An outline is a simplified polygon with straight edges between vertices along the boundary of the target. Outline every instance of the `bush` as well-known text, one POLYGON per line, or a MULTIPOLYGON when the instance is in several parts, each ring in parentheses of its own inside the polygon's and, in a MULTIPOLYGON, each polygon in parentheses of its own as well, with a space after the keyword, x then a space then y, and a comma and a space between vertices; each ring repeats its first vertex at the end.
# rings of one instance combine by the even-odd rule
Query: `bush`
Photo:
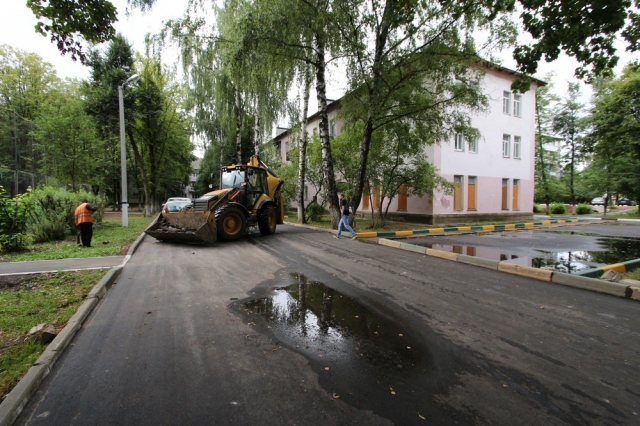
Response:
POLYGON ((565 214, 566 212, 565 205, 561 203, 553 203, 552 205, 551 203, 550 209, 552 214, 565 214))
POLYGON ((39 188, 30 192, 30 197, 35 208, 32 215, 32 222, 29 227, 29 230, 32 234, 35 242, 43 242, 59 240, 63 240, 66 236, 75 234, 75 210, 77 206, 81 204, 81 200, 86 198, 92 205, 99 208, 93 215, 94 224, 101 222, 104 209, 99 197, 91 193, 84 191, 76 193, 69 192, 63 189, 57 189, 49 186, 39 188))
POLYGON ((33 206, 27 194, 20 195, 12 199, 6 192, 4 188, 0 185, 0 246, 1 250, 11 252, 23 250, 26 246, 27 238, 27 226, 33 206))
POLYGON ((592 213, 593 209, 591 205, 586 203, 581 203, 576 206, 576 213, 579 214, 588 214, 592 213))
POLYGON ((305 211, 306 215, 306 221, 317 222, 321 220, 321 216, 327 213, 325 209, 320 205, 316 203, 311 203, 313 204, 308 205, 305 211))
POLYGON ((539 205, 535 203, 533 205, 533 213, 540 213, 541 210, 539 205))

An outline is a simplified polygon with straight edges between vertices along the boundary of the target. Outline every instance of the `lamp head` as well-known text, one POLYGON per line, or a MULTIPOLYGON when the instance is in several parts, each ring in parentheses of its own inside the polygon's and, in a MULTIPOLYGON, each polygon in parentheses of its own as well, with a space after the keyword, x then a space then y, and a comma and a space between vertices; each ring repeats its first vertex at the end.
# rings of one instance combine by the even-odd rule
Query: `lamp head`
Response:
POLYGON ((139 80, 140 76, 138 74, 134 74, 126 80, 123 84, 123 86, 129 83, 134 82, 138 80, 139 80))

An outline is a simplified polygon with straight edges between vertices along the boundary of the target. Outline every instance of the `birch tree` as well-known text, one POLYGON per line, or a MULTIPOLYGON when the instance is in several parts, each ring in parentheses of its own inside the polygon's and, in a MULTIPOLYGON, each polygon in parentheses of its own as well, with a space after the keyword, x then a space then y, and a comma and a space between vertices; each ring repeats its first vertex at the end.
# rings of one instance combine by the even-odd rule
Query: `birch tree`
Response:
POLYGON ((513 2, 447 2, 377 1, 372 3, 354 0, 341 2, 338 10, 346 17, 338 20, 345 51, 349 54, 347 74, 351 89, 350 102, 356 106, 364 126, 359 151, 359 165, 355 189, 351 203, 354 207, 359 205, 367 178, 368 158, 375 131, 397 120, 419 127, 429 136, 427 142, 431 144, 439 142, 450 131, 471 134, 468 115, 486 106, 486 101, 480 93, 477 65, 483 63, 477 55, 510 45, 514 41, 515 31, 509 14, 513 9, 513 2), (476 28, 481 28, 490 34, 486 45, 476 46, 473 37, 476 28))
POLYGON ((555 133, 562 138, 564 152, 560 155, 564 168, 568 173, 570 198, 573 210, 575 210, 576 199, 575 190, 575 175, 578 165, 583 161, 586 151, 584 143, 585 129, 586 123, 584 119, 584 105, 579 102, 580 92, 579 84, 571 81, 566 96, 557 107, 555 113, 552 126, 555 133))

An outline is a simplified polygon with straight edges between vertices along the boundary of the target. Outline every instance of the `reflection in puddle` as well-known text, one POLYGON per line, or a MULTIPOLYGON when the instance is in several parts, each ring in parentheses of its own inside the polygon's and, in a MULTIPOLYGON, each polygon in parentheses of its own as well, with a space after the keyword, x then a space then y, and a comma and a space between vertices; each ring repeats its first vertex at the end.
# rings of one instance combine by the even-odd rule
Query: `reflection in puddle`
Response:
POLYGON ((473 419, 450 407, 444 409, 435 397, 458 383, 458 375, 466 363, 460 359, 458 349, 425 327, 416 331, 389 312, 383 313, 370 309, 355 299, 320 283, 309 280, 302 274, 290 273, 292 285, 274 290, 256 299, 236 303, 235 307, 246 316, 248 322, 257 324, 257 329, 273 335, 280 344, 304 355, 316 372, 324 389, 332 395, 339 395, 339 399, 355 407, 372 411, 399 424, 413 424, 416 420, 416 412, 421 412, 429 420, 446 424, 454 418, 460 424, 473 424, 473 419))
POLYGON ((410 369, 427 356, 409 334, 398 325, 369 310, 354 299, 338 292, 320 283, 307 280, 304 275, 292 274, 297 283, 281 289, 276 289, 266 297, 243 303, 250 312, 265 317, 270 327, 287 336, 289 341, 312 356, 320 354, 321 358, 338 360, 349 363, 353 359, 369 363, 371 367, 385 371, 389 369, 410 369))
POLYGON ((604 237, 600 236, 594 240, 603 249, 599 251, 592 250, 586 251, 577 250, 573 251, 556 251, 522 247, 518 249, 500 248, 480 246, 436 244, 420 244, 428 248, 479 257, 492 260, 503 261, 520 265, 567 273, 572 273, 601 266, 640 258, 640 240, 635 238, 613 237, 604 237))

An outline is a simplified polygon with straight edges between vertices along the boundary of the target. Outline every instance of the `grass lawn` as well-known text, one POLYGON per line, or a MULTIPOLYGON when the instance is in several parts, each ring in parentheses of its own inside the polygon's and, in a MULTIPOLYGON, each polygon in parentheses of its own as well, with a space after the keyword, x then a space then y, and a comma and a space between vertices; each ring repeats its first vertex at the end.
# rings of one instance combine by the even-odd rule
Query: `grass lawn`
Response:
MULTIPOLYGON (((35 341, 26 335, 33 326, 43 323, 52 324, 59 332, 84 301, 86 296, 93 287, 105 274, 107 270, 50 273, 30 276, 26 275, 0 277, 0 348, 0 401, 5 397, 41 354, 46 346, 35 341)), ((74 236, 62 241, 38 244, 34 244, 21 253, 0 253, 0 261, 26 261, 123 255, 153 219, 137 214, 130 214, 128 227, 122 227, 121 214, 107 214, 101 224, 94 225, 94 231, 91 248, 78 247, 74 236)))
POLYGON ((139 214, 130 214, 128 220, 128 227, 123 227, 120 214, 106 214, 101 224, 94 224, 93 231, 92 248, 85 248, 78 245, 74 236, 61 241, 33 244, 26 251, 15 253, 0 253, 0 261, 25 261, 96 257, 124 255, 131 244, 150 223, 155 217, 144 217, 139 214))
POLYGON ((28 330, 41 323, 52 324, 58 333, 83 302, 90 290, 105 274, 107 270, 92 270, 87 271, 50 273, 34 276, 22 276, 9 280, 5 279, 0 285, 0 353, 0 400, 4 399, 7 393, 12 389, 40 355, 46 346, 27 336, 28 330))

